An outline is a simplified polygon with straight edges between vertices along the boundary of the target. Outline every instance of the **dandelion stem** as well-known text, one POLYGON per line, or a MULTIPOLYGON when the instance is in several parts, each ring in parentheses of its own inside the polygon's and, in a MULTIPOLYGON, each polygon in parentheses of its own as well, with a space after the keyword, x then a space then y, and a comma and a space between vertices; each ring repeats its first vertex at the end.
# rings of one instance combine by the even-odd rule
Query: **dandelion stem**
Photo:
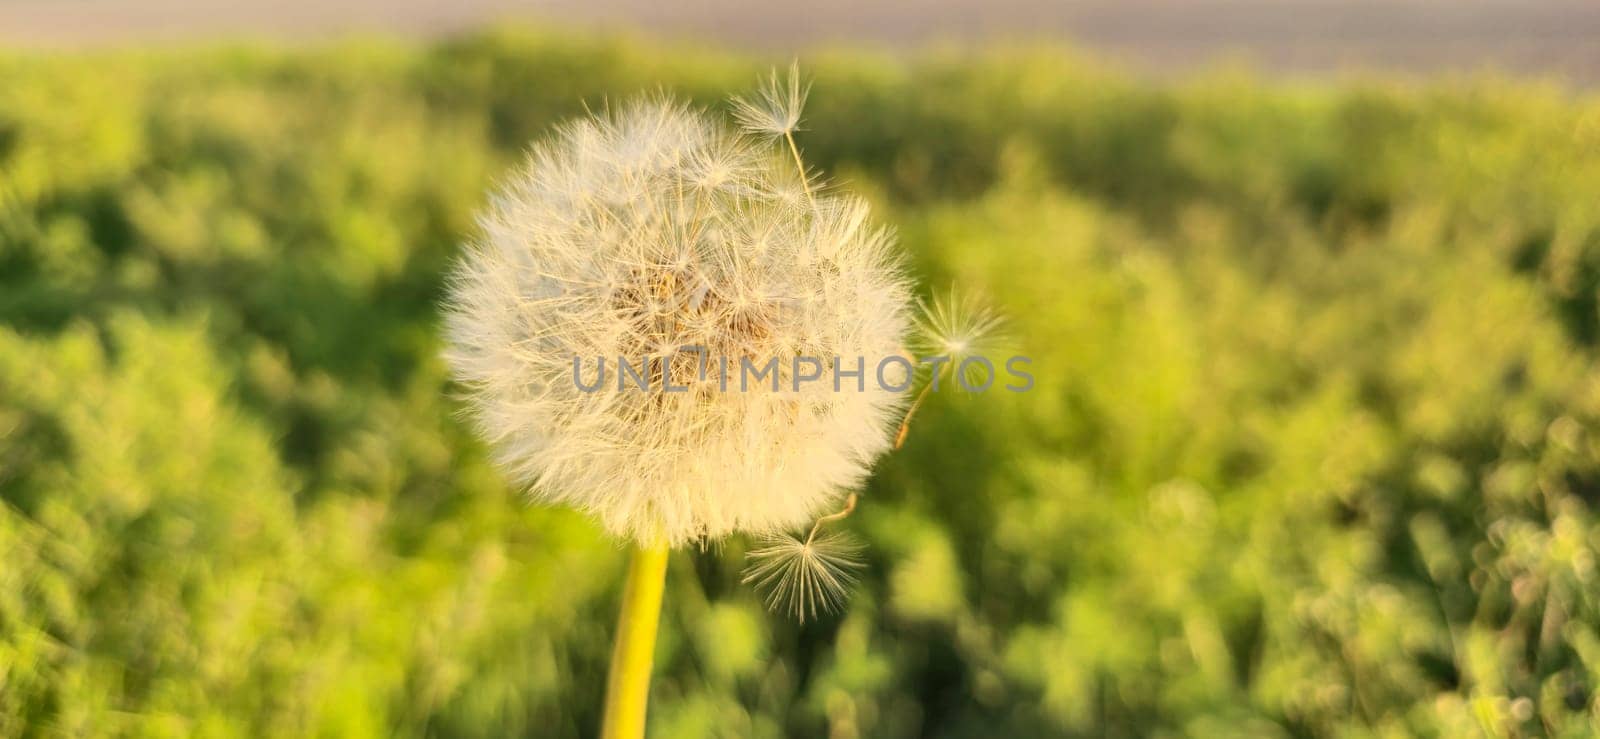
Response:
POLYGON ((830 522, 842 519, 850 515, 855 509, 858 497, 856 493, 851 493, 847 498, 845 504, 842 509, 834 513, 818 518, 815 522, 806 540, 806 544, 811 544, 824 524, 830 522))
POLYGON ((813 193, 809 183, 809 176, 794 139, 792 131, 786 131, 784 135, 791 153, 800 175, 803 188, 810 203, 815 207, 815 202, 813 193))
POLYGON ((904 416, 896 436, 893 449, 897 450, 902 447, 907 436, 912 418, 928 396, 934 384, 931 380, 919 394, 904 416))
POLYGON ((647 703, 669 551, 664 540, 651 545, 636 547, 631 556, 614 643, 600 736, 604 739, 638 739, 644 736, 647 703))

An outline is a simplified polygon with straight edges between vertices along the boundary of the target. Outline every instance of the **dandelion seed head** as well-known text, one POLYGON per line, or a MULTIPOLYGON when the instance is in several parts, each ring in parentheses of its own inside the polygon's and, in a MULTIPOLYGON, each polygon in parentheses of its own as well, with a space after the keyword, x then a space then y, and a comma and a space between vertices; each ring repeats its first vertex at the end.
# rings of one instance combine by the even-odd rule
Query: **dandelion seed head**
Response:
POLYGON ((802 206, 788 201, 794 164, 755 146, 705 113, 665 99, 645 99, 564 125, 501 184, 479 221, 480 231, 449 278, 446 360, 465 389, 468 406, 498 465, 541 501, 571 505, 589 513, 614 535, 677 545, 738 532, 764 534, 805 524, 861 482, 873 461, 887 449, 902 397, 883 388, 846 381, 835 393, 831 359, 873 361, 898 352, 910 327, 910 296, 893 233, 872 224, 865 203, 845 195, 819 194, 802 206), (741 358, 758 367, 777 357, 778 392, 765 379, 737 392, 741 358), (817 357, 827 364, 822 378, 793 390, 791 357, 817 357), (653 390, 617 391, 618 358, 627 359, 653 390), (584 393, 573 377, 576 357, 584 384, 592 383, 603 359, 605 387, 584 393), (727 359, 731 389, 721 387, 717 358, 727 359), (700 357, 683 346, 702 346, 711 368, 702 378, 700 357), (665 381, 688 391, 662 393, 665 381))
POLYGON ((785 532, 760 537, 756 547, 745 554, 750 562, 741 580, 758 588, 770 610, 788 613, 801 622, 837 611, 843 604, 856 581, 856 574, 862 567, 860 556, 862 548, 856 540, 843 532, 824 531, 809 539, 785 532))

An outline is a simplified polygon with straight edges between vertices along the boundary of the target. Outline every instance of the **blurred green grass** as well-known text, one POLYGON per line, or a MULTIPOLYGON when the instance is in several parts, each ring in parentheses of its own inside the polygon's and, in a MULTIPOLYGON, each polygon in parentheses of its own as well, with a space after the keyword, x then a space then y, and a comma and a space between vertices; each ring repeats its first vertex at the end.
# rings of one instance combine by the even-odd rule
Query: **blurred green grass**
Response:
MULTIPOLYGON (((906 448, 882 462, 850 526, 870 543, 866 579, 844 616, 800 627, 765 613, 738 580, 744 542, 673 556, 651 714, 652 736, 1588 736, 1600 730, 1600 609, 1595 570, 1600 494, 1600 101, 1549 86, 1492 79, 1287 86, 1224 70, 1181 83, 1149 84, 1056 48, 891 57, 836 51, 805 60, 817 78, 802 144, 809 157, 895 222, 925 284, 980 289, 1000 304, 1039 381, 1031 394, 938 395, 920 415, 906 448)), ((623 553, 574 513, 523 506, 465 427, 437 351, 441 277, 490 186, 553 121, 644 89, 665 89, 715 107, 763 69, 749 57, 635 41, 496 31, 427 46, 362 41, 294 51, 244 47, 0 58, 0 736, 592 735, 596 722, 623 553)))

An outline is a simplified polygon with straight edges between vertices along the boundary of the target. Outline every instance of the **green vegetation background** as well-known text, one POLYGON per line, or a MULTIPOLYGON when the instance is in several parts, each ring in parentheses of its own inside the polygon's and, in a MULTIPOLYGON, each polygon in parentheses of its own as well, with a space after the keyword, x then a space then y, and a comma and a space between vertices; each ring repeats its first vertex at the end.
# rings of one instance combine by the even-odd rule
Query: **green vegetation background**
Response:
MULTIPOLYGON (((1544 86, 1489 80, 1296 86, 1224 71, 1174 85, 1141 82, 1056 49, 886 57, 834 52, 805 60, 817 79, 802 144, 809 157, 895 222, 925 284, 979 288, 1000 303, 1039 380, 1031 394, 938 395, 920 415, 907 448, 882 462, 850 527, 870 544, 866 577, 845 615, 802 627, 766 613, 738 579, 745 542, 673 556, 651 715, 653 737, 1590 735, 1600 729, 1600 603, 1596 571, 1600 494, 1600 101, 1544 86)), ((494 181, 556 120, 642 89, 666 88, 713 107, 752 84, 763 66, 749 57, 632 42, 498 32, 424 47, 374 42, 292 51, 241 49, 0 56, 0 736, 586 736, 595 727, 623 553, 578 515, 523 505, 464 425, 438 353, 440 279, 494 181)))

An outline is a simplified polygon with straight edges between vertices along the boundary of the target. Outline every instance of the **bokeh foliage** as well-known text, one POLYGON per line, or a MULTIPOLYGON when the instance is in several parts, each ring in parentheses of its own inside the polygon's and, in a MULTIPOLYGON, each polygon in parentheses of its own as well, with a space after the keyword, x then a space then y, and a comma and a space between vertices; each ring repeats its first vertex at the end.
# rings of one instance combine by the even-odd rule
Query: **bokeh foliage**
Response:
MULTIPOLYGON (((651 714, 653 736, 1586 736, 1600 730, 1600 606, 1595 557, 1600 541, 1600 101, 1551 87, 1487 79, 1296 86, 1225 71, 1174 84, 1143 82, 1054 49, 1014 50, 889 58, 842 52, 807 60, 817 79, 803 144, 812 160, 881 206, 928 284, 983 290, 1009 315, 1013 348, 1034 358, 1034 392, 936 396, 920 415, 906 448, 884 461, 849 526, 870 544, 865 580, 845 615, 801 627, 766 613, 737 580, 746 541, 674 556, 651 714)), ((490 186, 553 121, 643 89, 663 88, 715 107, 761 70, 752 58, 630 41, 495 32, 423 47, 360 41, 296 52, 248 47, 0 57, 0 736, 590 735, 595 727, 623 553, 578 515, 522 505, 467 429, 437 353, 441 277, 490 186)))

